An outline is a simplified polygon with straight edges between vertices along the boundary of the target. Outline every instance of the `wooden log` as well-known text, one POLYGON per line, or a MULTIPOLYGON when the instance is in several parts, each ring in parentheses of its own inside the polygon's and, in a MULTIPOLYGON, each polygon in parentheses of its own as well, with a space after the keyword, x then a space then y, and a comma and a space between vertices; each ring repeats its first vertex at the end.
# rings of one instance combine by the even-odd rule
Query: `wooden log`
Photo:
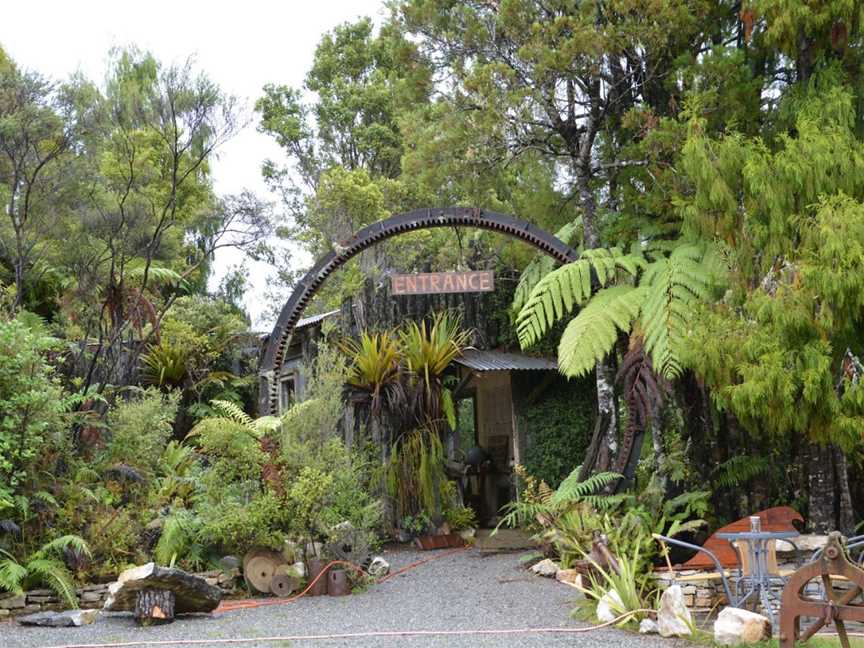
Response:
POLYGON ((157 589, 145 589, 138 592, 134 612, 135 619, 138 624, 144 626, 171 623, 174 619, 175 595, 173 591, 157 589))

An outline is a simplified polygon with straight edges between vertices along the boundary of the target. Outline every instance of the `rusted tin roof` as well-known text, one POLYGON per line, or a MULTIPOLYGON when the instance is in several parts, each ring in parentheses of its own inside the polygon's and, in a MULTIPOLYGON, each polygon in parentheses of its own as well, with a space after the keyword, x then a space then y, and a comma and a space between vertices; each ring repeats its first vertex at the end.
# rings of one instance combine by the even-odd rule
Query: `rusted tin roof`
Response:
POLYGON ((546 371, 552 371, 557 370, 557 362, 551 359, 526 355, 518 353, 489 350, 480 350, 471 348, 463 351, 463 355, 454 361, 473 370, 482 372, 487 371, 541 370, 546 371))

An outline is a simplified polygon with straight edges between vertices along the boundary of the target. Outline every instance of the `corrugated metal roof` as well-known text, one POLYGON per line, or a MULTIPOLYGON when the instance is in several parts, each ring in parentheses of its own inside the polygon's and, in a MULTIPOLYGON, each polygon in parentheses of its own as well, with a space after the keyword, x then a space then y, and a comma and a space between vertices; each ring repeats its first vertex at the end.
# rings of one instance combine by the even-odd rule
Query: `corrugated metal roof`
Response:
POLYGON ((338 309, 300 319, 296 324, 295 329, 299 329, 316 324, 331 316, 338 314, 340 312, 338 309))
POLYGON ((467 349, 454 362, 478 371, 543 370, 557 370, 557 362, 551 359, 525 355, 517 353, 489 350, 467 349))

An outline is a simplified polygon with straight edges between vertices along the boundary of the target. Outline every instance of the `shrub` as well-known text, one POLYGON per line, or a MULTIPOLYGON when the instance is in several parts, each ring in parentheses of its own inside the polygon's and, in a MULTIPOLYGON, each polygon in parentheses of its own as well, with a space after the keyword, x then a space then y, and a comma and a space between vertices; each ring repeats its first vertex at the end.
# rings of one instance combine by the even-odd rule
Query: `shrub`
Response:
POLYGON ((0 320, 0 490, 16 491, 20 483, 36 473, 36 465, 48 458, 47 448, 52 444, 57 447, 63 443, 63 413, 66 407, 62 391, 54 375, 54 368, 46 361, 46 354, 56 349, 57 341, 35 327, 30 328, 17 318, 7 321, 0 320))
POLYGON ((128 400, 119 402, 109 411, 106 422, 109 432, 109 439, 100 457, 101 461, 107 466, 114 464, 123 464, 135 467, 145 474, 152 474, 172 433, 172 424, 177 411, 179 395, 175 393, 165 394, 154 388, 149 388, 128 400))
POLYGON ((565 382, 559 380, 545 392, 537 402, 521 409, 520 423, 528 433, 524 465, 531 474, 555 488, 575 467, 584 455, 591 437, 594 421, 592 387, 584 380, 565 382))

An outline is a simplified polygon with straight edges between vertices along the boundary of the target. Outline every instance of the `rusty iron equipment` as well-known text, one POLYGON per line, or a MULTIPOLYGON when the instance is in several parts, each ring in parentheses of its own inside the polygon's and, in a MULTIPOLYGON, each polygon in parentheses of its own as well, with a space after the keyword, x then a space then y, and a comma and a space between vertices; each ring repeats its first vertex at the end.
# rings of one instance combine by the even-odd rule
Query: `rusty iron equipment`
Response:
POLYGON ((848 560, 843 539, 839 532, 832 532, 824 549, 815 559, 792 574, 783 589, 780 616, 780 648, 792 648, 798 642, 805 642, 823 628, 834 623, 843 648, 849 648, 850 644, 845 625, 848 621, 864 621, 864 602, 853 603, 864 591, 864 571, 848 560), (813 579, 821 579, 823 599, 805 596, 805 588, 813 579), (845 578, 850 588, 839 592, 833 587, 835 577, 845 578), (807 617, 817 620, 802 632, 801 619, 807 617))

